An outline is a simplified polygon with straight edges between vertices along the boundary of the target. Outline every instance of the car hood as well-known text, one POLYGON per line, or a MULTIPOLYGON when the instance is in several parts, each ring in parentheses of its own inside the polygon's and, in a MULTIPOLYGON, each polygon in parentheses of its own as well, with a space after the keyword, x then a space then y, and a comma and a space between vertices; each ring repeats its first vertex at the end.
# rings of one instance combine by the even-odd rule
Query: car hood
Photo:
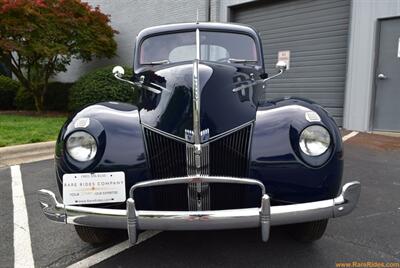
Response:
MULTIPOLYGON (((207 62, 199 62, 200 103, 200 129, 209 133, 210 138, 214 137, 251 121, 255 119, 258 97, 256 93, 262 90, 257 90, 260 85, 254 81, 254 68, 246 67, 239 68, 232 65, 207 62)), ((156 69, 141 72, 137 75, 145 77, 144 85, 161 90, 161 94, 156 94, 150 91, 143 90, 140 108, 141 123, 145 125, 184 139, 186 130, 193 130, 193 62, 179 65, 160 66, 156 69)))

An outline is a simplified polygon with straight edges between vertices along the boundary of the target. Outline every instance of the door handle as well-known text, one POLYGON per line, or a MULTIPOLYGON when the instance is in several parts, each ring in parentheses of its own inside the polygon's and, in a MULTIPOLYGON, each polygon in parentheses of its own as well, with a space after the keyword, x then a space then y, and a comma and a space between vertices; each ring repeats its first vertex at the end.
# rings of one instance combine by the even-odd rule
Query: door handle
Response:
POLYGON ((384 80, 388 78, 387 76, 381 73, 378 75, 378 79, 380 80, 384 80))

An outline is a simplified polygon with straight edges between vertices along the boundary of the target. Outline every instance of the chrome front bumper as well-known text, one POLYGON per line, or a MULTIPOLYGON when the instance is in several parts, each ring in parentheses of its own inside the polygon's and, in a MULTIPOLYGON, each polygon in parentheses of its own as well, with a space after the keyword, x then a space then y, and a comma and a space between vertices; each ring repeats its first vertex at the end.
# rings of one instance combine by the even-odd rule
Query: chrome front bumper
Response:
POLYGON ((95 227, 128 229, 130 243, 135 245, 137 238, 137 230, 207 230, 248 228, 261 227, 262 241, 268 241, 270 226, 305 222, 343 216, 350 213, 355 207, 359 199, 361 187, 360 183, 356 181, 345 184, 342 188, 341 194, 337 198, 313 202, 288 205, 270 206, 270 198, 266 193, 264 185, 259 180, 222 177, 196 176, 147 181, 138 183, 131 187, 126 210, 84 207, 67 205, 58 202, 53 192, 43 189, 39 191, 39 199, 44 215, 51 220, 58 222, 95 227), (255 185, 260 187, 262 193, 261 202, 261 207, 241 209, 200 211, 157 211, 135 210, 134 191, 138 188, 184 183, 203 183, 229 183, 255 185))

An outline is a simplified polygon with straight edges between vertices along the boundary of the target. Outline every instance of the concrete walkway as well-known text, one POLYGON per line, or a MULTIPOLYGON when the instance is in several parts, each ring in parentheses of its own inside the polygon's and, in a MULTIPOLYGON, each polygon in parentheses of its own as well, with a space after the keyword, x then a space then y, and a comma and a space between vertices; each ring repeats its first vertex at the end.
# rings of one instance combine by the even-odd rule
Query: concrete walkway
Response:
POLYGON ((49 142, 44 142, 29 144, 11 146, 0 148, 0 167, 5 166, 15 165, 23 163, 27 163, 39 161, 53 158, 54 156, 55 145, 55 141, 51 141, 49 142))

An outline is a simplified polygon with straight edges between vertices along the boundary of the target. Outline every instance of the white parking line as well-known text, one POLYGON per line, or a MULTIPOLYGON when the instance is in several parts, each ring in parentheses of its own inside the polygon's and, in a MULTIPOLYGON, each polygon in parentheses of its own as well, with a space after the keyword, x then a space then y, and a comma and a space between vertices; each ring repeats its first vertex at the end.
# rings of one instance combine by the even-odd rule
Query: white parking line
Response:
POLYGON ((342 137, 343 142, 357 135, 358 134, 360 133, 356 131, 354 131, 342 137))
MULTIPOLYGON (((127 240, 104 250, 97 253, 89 257, 71 265, 66 268, 71 268, 90 267, 107 259, 129 248, 129 241, 127 240)), ((139 235, 138 241, 137 241, 136 245, 141 243, 154 236, 161 232, 159 231, 145 231, 139 235)))
POLYGON ((31 240, 25 199, 21 175, 20 166, 16 165, 11 167, 12 187, 13 210, 14 220, 14 231, 13 235, 14 247, 14 268, 23 267, 34 267, 34 263, 31 245, 31 240))

